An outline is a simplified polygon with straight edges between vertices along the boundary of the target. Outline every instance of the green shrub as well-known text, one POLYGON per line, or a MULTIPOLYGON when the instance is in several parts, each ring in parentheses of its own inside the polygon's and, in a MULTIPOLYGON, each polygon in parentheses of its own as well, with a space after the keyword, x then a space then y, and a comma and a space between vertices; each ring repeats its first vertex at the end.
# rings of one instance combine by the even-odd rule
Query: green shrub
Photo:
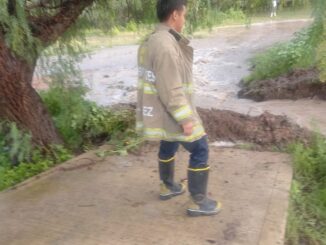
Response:
POLYGON ((226 18, 227 20, 240 21, 244 21, 247 17, 243 11, 238 9, 230 8, 230 9, 226 11, 226 18))
POLYGON ((90 109, 90 105, 84 102, 81 95, 85 93, 80 89, 70 89, 65 91, 59 87, 54 87, 45 92, 41 92, 41 96, 50 113, 51 114, 55 124, 62 136, 64 141, 69 148, 74 149, 79 148, 82 143, 82 137, 74 128, 79 126, 78 123, 79 122, 87 119, 88 113, 90 109))
MULTIPOLYGON (((324 41, 318 46, 317 53, 317 68, 319 69, 320 75, 319 77, 322 82, 326 82, 326 40, 322 40, 324 41)), ((326 35, 324 35, 325 36, 326 38, 326 35)))
MULTIPOLYGON (((104 154, 118 153, 121 154, 126 154, 128 149, 132 149, 141 142, 137 137, 134 130, 134 111, 125 109, 115 110, 109 110, 99 106, 94 103, 84 99, 86 90, 80 87, 72 88, 65 88, 62 86, 57 86, 41 93, 44 102, 53 118, 55 124, 61 134, 68 149, 78 152, 85 150, 95 145, 105 143, 109 141, 114 146, 113 150, 104 154)), ((0 125, 0 191, 46 170, 56 164, 71 158, 71 155, 67 149, 61 146, 52 146, 51 149, 40 149, 36 147, 32 148, 32 144, 30 135, 18 129, 14 123, 8 123, 2 122, 0 125)))
POLYGON ((20 162, 30 160, 31 154, 31 138, 30 134, 25 133, 17 128, 15 123, 4 122, 0 122, 0 166, 16 165, 20 162))
POLYGON ((251 61, 254 68, 252 72, 249 76, 243 80, 248 84, 253 81, 261 80, 276 77, 280 75, 284 74, 290 71, 294 68, 307 68, 315 65, 316 61, 316 48, 322 39, 321 32, 323 26, 315 24, 310 27, 299 32, 295 34, 295 38, 288 42, 280 44, 276 44, 265 52, 254 57, 251 61))
POLYGON ((0 165, 0 191, 12 186, 25 180, 46 170, 58 163, 64 162, 72 157, 69 151, 60 146, 54 146, 45 153, 44 154, 43 150, 38 149, 34 149, 31 155, 31 158, 29 162, 21 162, 16 165, 0 165))
POLYGON ((125 30, 126 28, 126 31, 135 32, 137 32, 138 28, 138 26, 136 22, 132 20, 130 21, 126 24, 125 30))
POLYGON ((0 122, 0 191, 20 182, 45 170, 56 164, 68 160, 72 156, 67 150, 60 146, 53 146, 48 149, 40 149, 32 143, 30 134, 18 129, 15 123, 4 122, 0 122))
POLYGON ((309 241, 304 244, 326 244, 326 170, 326 142, 324 138, 317 135, 313 143, 310 147, 305 147, 300 144, 294 146, 292 151, 294 162, 294 179, 292 184, 290 208, 287 231, 287 237, 289 244, 300 244, 300 241, 309 241))
POLYGON ((120 32, 119 26, 113 26, 110 31, 110 32, 112 36, 116 36, 116 35, 120 34, 121 30, 120 32))
POLYGON ((122 133, 128 129, 134 127, 134 116, 131 111, 125 110, 114 111, 98 106, 94 103, 84 99, 85 89, 79 88, 71 88, 53 87, 46 91, 41 93, 42 98, 54 120, 55 124, 62 136, 68 148, 75 151, 86 149, 91 145, 105 142, 117 134, 122 133))

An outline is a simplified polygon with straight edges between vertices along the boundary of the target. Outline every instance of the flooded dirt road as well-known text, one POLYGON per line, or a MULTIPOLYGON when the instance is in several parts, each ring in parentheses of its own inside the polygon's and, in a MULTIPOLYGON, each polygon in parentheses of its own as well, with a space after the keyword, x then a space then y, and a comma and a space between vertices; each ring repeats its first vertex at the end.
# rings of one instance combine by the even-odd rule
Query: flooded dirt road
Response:
MULTIPOLYGON (((219 28, 209 37, 202 39, 194 39, 191 43, 195 49, 194 66, 194 75, 196 86, 196 102, 199 107, 208 108, 226 109, 254 116, 259 115, 266 110, 274 114, 289 116, 292 121, 308 128, 318 128, 321 132, 326 134, 326 117, 323 112, 326 105, 325 101, 311 100, 303 100, 293 101, 289 100, 275 101, 277 100, 258 103, 250 100, 237 98, 237 94, 240 89, 238 85, 239 81, 249 73, 249 58, 276 43, 290 40, 294 33, 312 23, 308 20, 297 20, 293 21, 272 22, 254 24, 249 27, 242 26, 219 28)), ((101 50, 94 53, 80 64, 86 83, 90 90, 88 98, 104 106, 120 103, 136 102, 137 68, 136 60, 138 45, 115 47, 101 50)))

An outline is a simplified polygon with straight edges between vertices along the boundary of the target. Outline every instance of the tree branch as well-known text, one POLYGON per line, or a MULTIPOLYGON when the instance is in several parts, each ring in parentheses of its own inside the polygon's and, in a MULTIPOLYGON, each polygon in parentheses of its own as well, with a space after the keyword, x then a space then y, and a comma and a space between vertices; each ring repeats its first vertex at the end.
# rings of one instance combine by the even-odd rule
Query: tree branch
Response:
POLYGON ((41 40, 45 45, 49 45, 51 43, 56 41, 78 18, 82 14, 83 10, 91 5, 95 0, 68 0, 66 1, 62 1, 62 4, 57 8, 59 9, 58 13, 53 16, 42 16, 40 17, 30 16, 29 19, 30 24, 33 35, 41 40))
POLYGON ((36 8, 40 8, 53 9, 57 9, 61 7, 62 5, 62 0, 61 3, 53 6, 49 3, 51 3, 51 0, 39 0, 41 1, 29 4, 26 5, 26 10, 29 11, 36 8))

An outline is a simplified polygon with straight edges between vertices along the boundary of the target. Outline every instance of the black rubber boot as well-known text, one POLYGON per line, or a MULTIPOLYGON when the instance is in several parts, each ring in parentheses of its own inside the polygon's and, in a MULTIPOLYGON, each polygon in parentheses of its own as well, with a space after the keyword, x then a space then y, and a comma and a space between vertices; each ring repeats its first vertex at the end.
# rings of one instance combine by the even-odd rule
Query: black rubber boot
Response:
POLYGON ((175 164, 174 159, 169 160, 165 161, 159 161, 159 171, 161 183, 160 186, 160 199, 163 200, 167 200, 175 196, 183 194, 185 192, 186 188, 185 184, 181 182, 182 183, 175 183, 174 180, 174 168, 175 164))
POLYGON ((191 197, 190 203, 187 209, 187 213, 189 216, 212 215, 217 214, 221 209, 221 203, 211 199, 207 198, 207 187, 209 171, 209 166, 205 166, 197 169, 188 168, 188 187, 191 197))

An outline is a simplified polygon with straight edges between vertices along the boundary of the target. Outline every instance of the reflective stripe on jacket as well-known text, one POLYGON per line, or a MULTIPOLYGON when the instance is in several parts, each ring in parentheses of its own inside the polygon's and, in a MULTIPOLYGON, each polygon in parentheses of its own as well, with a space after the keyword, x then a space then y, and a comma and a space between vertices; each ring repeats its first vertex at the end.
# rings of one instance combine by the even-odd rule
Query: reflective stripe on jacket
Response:
POLYGON ((163 24, 159 24, 156 29, 144 42, 140 47, 138 51, 138 66, 139 70, 138 79, 138 91, 136 117, 136 128, 139 133, 149 140, 185 141, 192 142, 202 137, 205 133, 202 123, 197 113, 193 100, 193 80, 192 76, 193 50, 189 45, 189 41, 180 34, 163 24), (189 121, 193 121, 194 127, 192 135, 185 136, 181 125, 189 121))

